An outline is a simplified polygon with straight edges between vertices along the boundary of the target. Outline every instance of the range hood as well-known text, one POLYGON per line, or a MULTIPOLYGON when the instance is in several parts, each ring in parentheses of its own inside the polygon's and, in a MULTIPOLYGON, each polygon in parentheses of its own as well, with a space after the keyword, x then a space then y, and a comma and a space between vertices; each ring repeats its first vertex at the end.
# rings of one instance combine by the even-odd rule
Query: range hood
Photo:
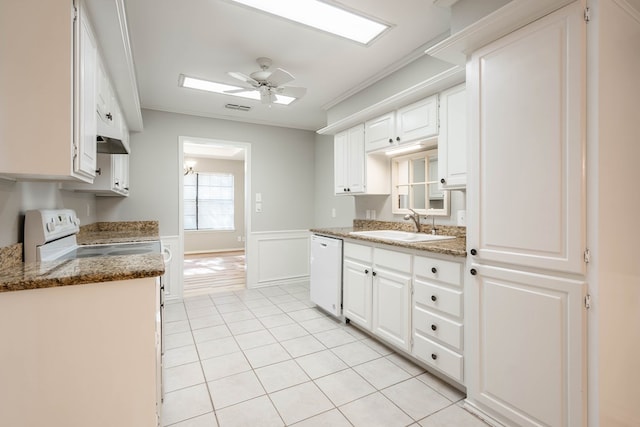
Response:
POLYGON ((117 138, 106 136, 98 135, 96 139, 97 143, 97 153, 116 154, 129 154, 129 153, 122 140, 117 138))

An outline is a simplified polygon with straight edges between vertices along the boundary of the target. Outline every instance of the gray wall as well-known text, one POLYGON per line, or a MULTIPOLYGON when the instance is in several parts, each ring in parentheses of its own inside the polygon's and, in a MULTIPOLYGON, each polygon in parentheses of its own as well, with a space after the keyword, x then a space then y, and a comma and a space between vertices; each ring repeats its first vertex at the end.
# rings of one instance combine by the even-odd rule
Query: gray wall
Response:
POLYGON ((459 0, 451 7, 451 34, 454 34, 510 2, 512 0, 484 0, 480 1, 476 0, 459 0))
POLYGON ((243 249, 244 245, 243 238, 245 234, 244 208, 245 198, 244 183, 245 185, 245 162, 236 160, 225 160, 197 157, 189 155, 184 157, 196 161, 195 170, 202 173, 231 173, 234 177, 234 231, 218 231, 210 230, 186 231, 184 238, 184 249, 186 253, 193 252, 203 252, 220 251, 232 249, 243 249))
POLYGON ((428 79, 452 67, 453 65, 433 57, 424 55, 410 63, 381 80, 332 107, 327 112, 327 122, 330 124, 366 108, 428 79))
POLYGON ((19 182, 7 181, 0 179, 0 248, 23 241, 23 234, 24 214, 26 210, 37 209, 70 208, 76 210, 82 224, 89 224, 96 221, 96 198, 93 194, 77 193, 57 189, 60 184, 47 182, 19 182))
POLYGON ((314 132, 155 111, 143 109, 144 132, 131 134, 130 183, 130 197, 123 199, 101 199, 97 200, 98 216, 99 221, 119 221, 149 219, 160 220, 160 235, 178 235, 178 195, 179 175, 182 171, 182 165, 178 164, 179 153, 178 136, 186 136, 247 143, 251 143, 251 191, 262 193, 263 213, 251 212, 251 231, 269 231, 307 229, 313 226, 314 198, 314 143, 315 137, 314 132))

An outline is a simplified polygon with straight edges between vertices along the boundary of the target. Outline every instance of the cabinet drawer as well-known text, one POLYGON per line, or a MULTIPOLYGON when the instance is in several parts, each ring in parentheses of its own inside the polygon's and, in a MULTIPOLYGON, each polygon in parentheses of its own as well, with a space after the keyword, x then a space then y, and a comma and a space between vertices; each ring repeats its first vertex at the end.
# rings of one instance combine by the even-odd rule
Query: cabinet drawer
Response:
POLYGON ((398 252, 377 248, 375 248, 375 266, 384 267, 406 273, 410 273, 411 269, 411 255, 406 253, 398 252))
POLYGON ((452 347, 457 350, 462 350, 463 344, 463 324, 455 322, 433 313, 418 307, 414 307, 413 314, 413 326, 416 334, 435 339, 444 343, 452 347))
POLYGON ((435 280, 455 286, 460 286, 462 282, 462 264, 457 262, 425 257, 417 256, 414 259, 414 269, 416 276, 420 276, 428 279, 435 280))
POLYGON ((343 250, 345 258, 350 258, 358 260, 367 264, 372 264, 372 247, 363 245, 356 244, 345 242, 343 250))
POLYGON ((463 356, 436 343, 425 337, 415 334, 414 339, 413 355, 417 358, 434 367, 451 377, 461 382, 463 381, 463 356))
POLYGON ((457 317, 462 317, 463 302, 462 291, 450 289, 424 282, 420 280, 414 280, 414 292, 415 304, 419 304, 424 306, 429 309, 433 309, 457 317))

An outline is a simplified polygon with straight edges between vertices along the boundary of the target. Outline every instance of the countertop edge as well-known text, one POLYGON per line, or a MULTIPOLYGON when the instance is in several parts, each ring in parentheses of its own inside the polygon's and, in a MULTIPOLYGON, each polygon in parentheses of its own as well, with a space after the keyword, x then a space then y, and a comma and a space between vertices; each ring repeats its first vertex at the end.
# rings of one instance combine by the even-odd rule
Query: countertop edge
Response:
POLYGON ((466 246, 466 237, 457 237, 453 240, 443 241, 413 243, 409 243, 386 240, 350 234, 353 231, 362 231, 351 227, 341 227, 339 228, 311 228, 309 231, 314 234, 324 235, 330 237, 337 237, 343 239, 347 239, 371 243, 382 244, 396 247, 406 249, 437 254, 450 255, 456 257, 467 257, 466 246))

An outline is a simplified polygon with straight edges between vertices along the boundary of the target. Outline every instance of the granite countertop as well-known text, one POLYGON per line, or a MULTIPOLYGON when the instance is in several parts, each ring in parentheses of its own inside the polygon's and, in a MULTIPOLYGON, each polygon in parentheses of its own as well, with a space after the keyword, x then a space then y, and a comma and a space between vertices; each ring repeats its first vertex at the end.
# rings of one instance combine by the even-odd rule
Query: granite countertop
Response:
MULTIPOLYGON (((389 229, 407 231, 415 231, 410 224, 384 221, 354 220, 353 227, 323 228, 312 228, 310 231, 314 233, 328 236, 358 240, 374 243, 378 243, 403 248, 417 250, 434 253, 450 255, 458 257, 466 257, 466 227, 441 226, 436 226, 437 233, 443 235, 456 236, 456 239, 442 241, 422 242, 412 243, 379 239, 349 234, 354 231, 364 231, 389 229)), ((421 232, 429 233, 431 230, 431 225, 422 225, 421 232)))
MULTIPOLYGON (((104 256, 57 261, 22 263, 22 244, 18 243, 4 248, 0 248, 0 292, 4 292, 44 288, 151 277, 156 277, 164 274, 164 261, 161 254, 144 254, 121 256, 104 256)), ((101 244, 159 240, 158 221, 137 222, 97 223, 82 227, 77 237, 78 244, 101 244)))

